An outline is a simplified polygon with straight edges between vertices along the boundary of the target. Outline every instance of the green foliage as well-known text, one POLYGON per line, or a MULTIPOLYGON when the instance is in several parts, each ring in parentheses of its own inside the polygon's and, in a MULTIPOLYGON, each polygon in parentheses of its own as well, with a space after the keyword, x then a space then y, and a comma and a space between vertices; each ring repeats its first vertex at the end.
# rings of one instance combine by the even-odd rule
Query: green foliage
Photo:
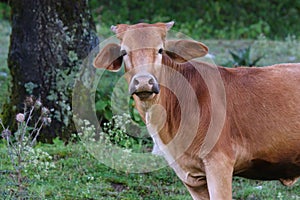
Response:
POLYGON ((2 105, 3 107, 4 103, 8 101, 9 93, 9 84, 11 79, 8 67, 7 66, 7 60, 9 41, 9 37, 11 30, 11 29, 8 22, 6 21, 1 21, 0 19, 0 87, 0 112, 1 114, 2 105))
POLYGON ((7 3, 4 3, 0 2, 0 19, 2 19, 6 20, 10 19, 10 8, 7 3))
POLYGON ((138 152, 140 151, 144 152, 150 149, 152 149, 152 141, 149 137, 148 133, 143 134, 138 137, 133 137, 130 132, 132 130, 130 130, 132 123, 132 119, 130 115, 128 114, 125 114, 121 115, 115 115, 112 117, 112 121, 108 122, 109 123, 104 123, 103 128, 103 130, 110 141, 111 142, 116 145, 123 148, 130 149, 138 152))
POLYGON ((174 30, 180 31, 196 39, 211 38, 235 39, 242 38, 257 38, 261 33, 272 39, 277 38, 283 39, 290 34, 295 34, 299 38, 300 28, 297 23, 300 21, 300 2, 291 0, 261 1, 231 0, 211 1, 204 1, 180 0, 175 2, 167 0, 165 1, 146 1, 128 0, 119 2, 99 0, 91 0, 90 5, 96 22, 100 24, 100 31, 103 36, 109 35, 109 28, 111 24, 124 23, 151 22, 176 20, 174 30))
POLYGON ((112 96, 112 91, 117 81, 121 76, 121 74, 119 73, 113 73, 106 71, 105 71, 102 76, 98 86, 96 90, 95 103, 97 115, 100 120, 100 121, 105 120, 111 120, 113 115, 113 111, 111 110, 112 96))
MULTIPOLYGON (((89 3, 95 20, 98 25, 103 36, 111 35, 109 28, 111 24, 124 23, 151 22, 176 20, 174 29, 185 33, 196 39, 211 38, 233 39, 242 38, 257 38, 261 33, 272 39, 283 39, 292 33, 299 37, 300 29, 298 23, 300 20, 300 2, 289 0, 276 0, 271 2, 267 1, 252 1, 240 0, 236 1, 232 0, 227 1, 223 0, 219 1, 215 0, 209 1, 204 1, 180 0, 175 2, 170 0, 160 1, 147 1, 147 2, 135 0, 118 1, 90 0, 89 3)), ((4 3, 0 3, 0 19, 9 19, 10 7, 4 3)))
POLYGON ((264 56, 260 56, 254 59, 254 60, 252 59, 250 54, 251 50, 251 46, 249 46, 246 48, 240 49, 237 51, 236 52, 229 50, 229 52, 232 58, 233 59, 229 61, 223 66, 232 67, 247 66, 249 67, 258 66, 257 64, 263 57, 264 56))

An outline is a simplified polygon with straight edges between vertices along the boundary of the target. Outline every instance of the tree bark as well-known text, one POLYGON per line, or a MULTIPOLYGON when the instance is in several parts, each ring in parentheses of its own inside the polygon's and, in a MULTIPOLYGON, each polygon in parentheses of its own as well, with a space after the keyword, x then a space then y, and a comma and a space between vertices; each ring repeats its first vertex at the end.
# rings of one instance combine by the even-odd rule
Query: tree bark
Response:
POLYGON ((15 0, 11 0, 10 3, 12 13, 11 16, 12 30, 10 46, 8 58, 8 64, 12 78, 12 86, 10 98, 10 102, 4 106, 3 114, 5 123, 10 125, 10 127, 15 127, 15 115, 19 112, 23 111, 25 97, 31 95, 40 98, 43 104, 51 111, 52 117, 52 121, 50 127, 45 127, 39 140, 50 142, 53 138, 58 137, 67 140, 75 130, 72 120, 71 102, 72 89, 76 75, 80 67, 81 62, 98 43, 94 24, 90 15, 87 0, 15 0))

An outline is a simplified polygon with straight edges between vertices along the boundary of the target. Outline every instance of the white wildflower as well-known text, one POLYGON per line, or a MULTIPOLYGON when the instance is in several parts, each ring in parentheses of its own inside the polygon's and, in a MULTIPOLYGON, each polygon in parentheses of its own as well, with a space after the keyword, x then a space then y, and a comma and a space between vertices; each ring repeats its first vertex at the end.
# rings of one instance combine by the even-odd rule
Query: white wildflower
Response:
POLYGON ((25 115, 21 113, 20 113, 16 115, 16 120, 21 123, 24 122, 25 118, 25 115))

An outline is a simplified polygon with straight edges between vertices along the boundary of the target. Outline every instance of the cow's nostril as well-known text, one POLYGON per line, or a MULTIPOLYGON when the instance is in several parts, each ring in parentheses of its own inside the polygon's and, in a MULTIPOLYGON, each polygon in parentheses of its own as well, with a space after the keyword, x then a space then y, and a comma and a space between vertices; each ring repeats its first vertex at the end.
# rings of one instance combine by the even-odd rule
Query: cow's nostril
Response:
POLYGON ((138 85, 139 83, 140 82, 136 79, 134 79, 134 83, 133 81, 134 85, 138 85))
POLYGON ((151 85, 155 84, 154 83, 154 79, 153 78, 149 78, 151 79, 147 82, 151 85))

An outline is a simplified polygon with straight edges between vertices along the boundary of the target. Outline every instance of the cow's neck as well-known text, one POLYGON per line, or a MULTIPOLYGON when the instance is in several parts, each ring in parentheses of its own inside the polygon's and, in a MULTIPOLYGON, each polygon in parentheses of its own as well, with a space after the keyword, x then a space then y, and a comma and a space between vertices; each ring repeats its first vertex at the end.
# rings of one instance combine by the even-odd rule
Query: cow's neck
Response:
MULTIPOLYGON (((177 154, 177 150, 180 152, 190 146, 192 141, 197 141, 200 149, 202 140, 196 138, 196 137, 203 138, 203 134, 205 134, 210 121, 209 93, 203 80, 200 74, 195 71, 196 70, 187 63, 185 67, 183 64, 172 66, 168 63, 169 68, 166 68, 161 74, 164 76, 158 81, 161 83, 160 92, 153 101, 139 102, 138 103, 143 110, 141 112, 150 133, 161 149, 172 141, 174 145, 173 154, 177 154), (206 113, 202 117, 201 113, 206 113)), ((168 147, 167 149, 173 149, 168 147)))

